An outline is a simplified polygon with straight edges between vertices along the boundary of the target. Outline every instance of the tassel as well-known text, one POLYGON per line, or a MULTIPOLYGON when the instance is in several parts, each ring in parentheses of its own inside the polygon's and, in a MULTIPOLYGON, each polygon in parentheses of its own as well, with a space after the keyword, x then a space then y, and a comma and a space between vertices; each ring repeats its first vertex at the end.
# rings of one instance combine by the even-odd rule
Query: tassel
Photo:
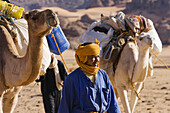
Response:
POLYGON ((54 36, 55 35, 51 34, 51 38, 54 38, 54 36))

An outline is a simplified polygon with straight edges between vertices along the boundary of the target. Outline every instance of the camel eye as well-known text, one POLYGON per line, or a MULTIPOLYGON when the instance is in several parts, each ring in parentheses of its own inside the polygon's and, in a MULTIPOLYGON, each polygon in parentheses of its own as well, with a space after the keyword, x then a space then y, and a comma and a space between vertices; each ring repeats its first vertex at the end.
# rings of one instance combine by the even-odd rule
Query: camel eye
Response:
POLYGON ((32 19, 33 20, 37 20, 37 16, 33 16, 32 19))

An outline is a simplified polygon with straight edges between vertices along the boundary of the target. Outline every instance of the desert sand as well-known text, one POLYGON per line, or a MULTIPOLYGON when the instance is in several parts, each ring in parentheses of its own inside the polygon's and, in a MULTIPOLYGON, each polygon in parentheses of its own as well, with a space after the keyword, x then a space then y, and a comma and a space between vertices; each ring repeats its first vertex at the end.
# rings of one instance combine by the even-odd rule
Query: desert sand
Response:
MULTIPOLYGON (((144 88, 140 94, 141 100, 139 100, 135 109, 135 113, 170 113, 170 70, 166 69, 166 68, 158 59, 154 67, 154 75, 146 79, 144 88)), ((44 110, 41 93, 40 88, 40 83, 39 85, 34 82, 34 83, 31 84, 27 86, 23 87, 22 91, 20 92, 19 97, 18 103, 14 112, 15 113, 45 113, 44 110)), ((71 71, 77 67, 76 62, 74 56, 74 51, 72 50, 66 50, 62 55, 67 65, 70 70, 71 71)), ((170 46, 166 47, 164 47, 162 52, 158 57, 161 59, 170 67, 170 46)), ((122 112, 123 113, 123 108, 121 104, 120 100, 118 100, 120 108, 122 112)), ((56 56, 59 57, 57 58, 61 60, 60 56, 56 56)))
MULTIPOLYGON (((135 109, 135 113, 170 113, 170 70, 166 69, 166 68, 163 63, 157 60, 157 61, 154 68, 154 74, 152 77, 148 77, 145 83, 144 89, 142 91, 140 95, 141 99, 140 101, 139 99, 135 109)), ((24 87, 23 88, 19 95, 18 103, 14 111, 14 113, 45 113, 43 105, 41 92, 40 88, 40 84, 37 84, 34 82, 29 85, 24 87)), ((51 8, 54 10, 58 12, 59 14, 63 16, 68 17, 69 21, 74 21, 80 18, 83 14, 88 14, 91 18, 96 20, 100 18, 100 14, 103 13, 103 14, 108 16, 113 13, 114 14, 118 11, 125 9, 122 7, 109 7, 107 8, 93 8, 85 10, 85 9, 80 10, 73 12, 67 11, 63 9, 59 8, 51 8)), ((77 66, 74 56, 74 51, 72 50, 66 50, 62 55, 70 71, 74 70, 77 66)), ((170 67, 170 46, 166 46, 168 47, 164 47, 162 52, 158 57, 161 59, 170 67)), ((121 104, 120 100, 118 100, 120 108, 122 112, 123 113, 123 108, 121 104)), ((61 60, 60 55, 56 57, 61 60)))

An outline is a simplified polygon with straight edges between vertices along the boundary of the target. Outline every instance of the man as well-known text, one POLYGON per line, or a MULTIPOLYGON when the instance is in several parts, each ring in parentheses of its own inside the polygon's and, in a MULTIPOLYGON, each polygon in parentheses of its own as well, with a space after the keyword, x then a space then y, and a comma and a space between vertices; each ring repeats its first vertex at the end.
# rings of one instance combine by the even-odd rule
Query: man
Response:
POLYGON ((67 77, 64 82, 63 90, 62 91, 62 97, 58 112, 59 113, 120 113, 119 107, 115 96, 113 88, 105 71, 99 68, 99 58, 100 50, 99 43, 96 39, 95 43, 88 43, 80 44, 77 50, 76 51, 75 56, 77 63, 80 67, 75 70, 69 75, 67 77))

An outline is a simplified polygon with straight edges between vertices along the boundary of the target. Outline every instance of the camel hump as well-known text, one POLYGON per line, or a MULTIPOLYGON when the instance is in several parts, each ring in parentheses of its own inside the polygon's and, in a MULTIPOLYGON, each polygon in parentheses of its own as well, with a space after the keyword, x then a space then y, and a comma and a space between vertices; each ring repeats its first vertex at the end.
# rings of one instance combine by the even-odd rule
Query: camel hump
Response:
POLYGON ((0 36, 2 39, 3 41, 4 39, 4 45, 5 43, 6 47, 8 47, 10 52, 14 55, 17 56, 19 55, 16 47, 14 43, 13 39, 11 35, 6 28, 2 25, 0 25, 0 36))

